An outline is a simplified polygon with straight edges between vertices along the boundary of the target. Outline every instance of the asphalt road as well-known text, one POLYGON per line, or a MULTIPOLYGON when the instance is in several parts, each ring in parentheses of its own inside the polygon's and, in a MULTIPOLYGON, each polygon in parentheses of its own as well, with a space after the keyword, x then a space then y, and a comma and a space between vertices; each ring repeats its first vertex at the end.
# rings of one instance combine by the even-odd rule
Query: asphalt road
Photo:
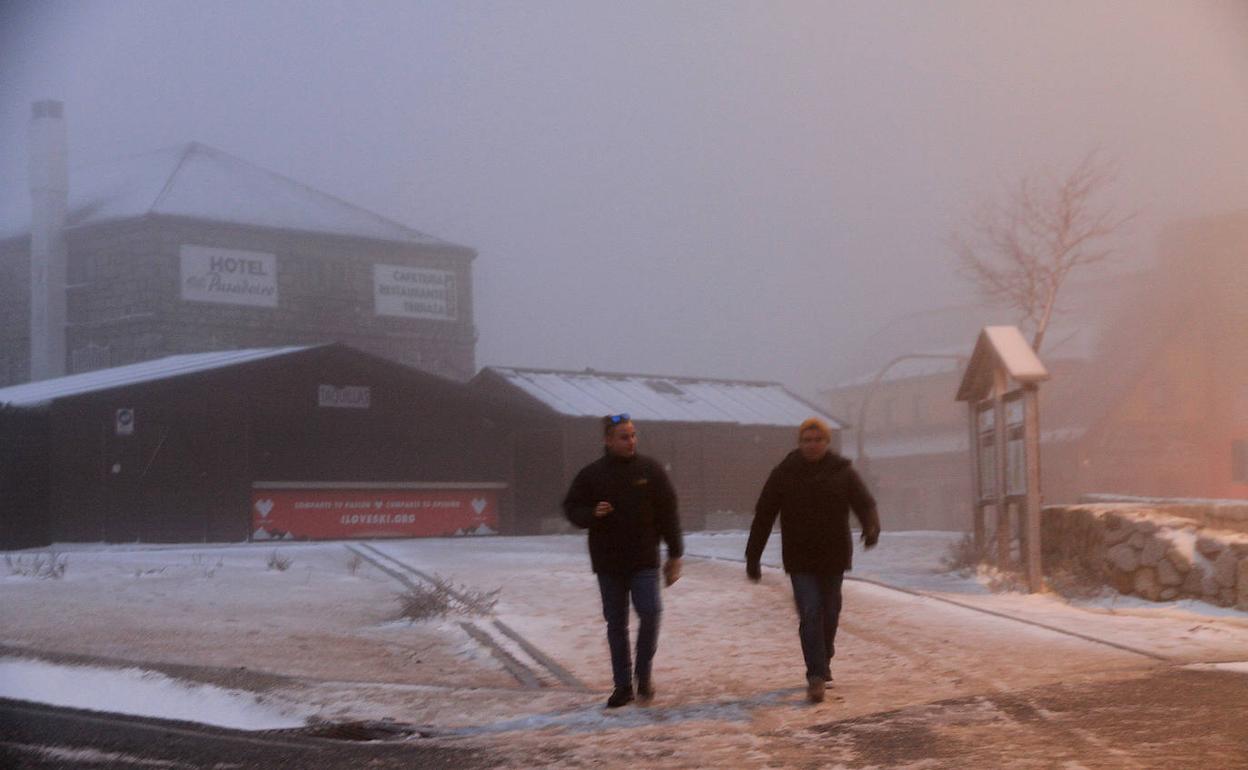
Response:
MULTIPOLYGON (((1236 672, 1163 669, 1137 679, 1074 686, 1060 684, 1020 691, 948 700, 762 735, 776 758, 789 768, 970 768, 1098 770, 1248 769, 1248 676, 1236 672)), ((509 765, 506 752, 461 746, 417 736, 378 741, 336 740, 278 733, 251 733, 166 721, 65 709, 0 699, 0 768, 31 768, 289 768, 485 768, 509 765)))
POLYGON ((1053 685, 1021 691, 955 699, 816 725, 790 737, 796 754, 806 753, 810 759, 789 761, 790 768, 824 767, 832 756, 850 768, 997 768, 1013 770, 1060 768, 1067 770, 1165 770, 1198 768, 1202 770, 1237 770, 1248 768, 1248 675, 1234 672, 1163 669, 1145 677, 1090 685, 1053 685))
MULTIPOLYGON (((288 734, 246 732, 180 722, 69 709, 0 698, 0 768, 145 768, 193 769, 262 768, 277 770, 328 770, 338 768, 486 768, 499 766, 497 761, 479 751, 433 745, 418 736, 386 740, 337 740, 288 734)), ((343 734, 357 733, 354 737, 367 737, 362 730, 341 730, 343 734)))

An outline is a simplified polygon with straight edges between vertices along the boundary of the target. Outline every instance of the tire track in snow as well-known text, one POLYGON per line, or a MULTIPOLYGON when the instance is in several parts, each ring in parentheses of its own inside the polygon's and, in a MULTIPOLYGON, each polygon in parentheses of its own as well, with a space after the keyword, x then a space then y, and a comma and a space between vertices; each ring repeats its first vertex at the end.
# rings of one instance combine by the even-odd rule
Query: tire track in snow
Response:
MULTIPOLYGON (((523 687, 533 689, 548 687, 551 677, 562 686, 573 689, 588 691, 588 687, 570 672, 501 620, 494 618, 492 630, 489 626, 470 621, 463 621, 458 624, 468 635, 488 650, 523 687), (524 658, 531 660, 536 665, 529 665, 524 658)), ((360 543, 367 553, 350 545, 346 547, 410 589, 419 588, 408 575, 414 576, 432 586, 438 583, 432 576, 368 543, 360 543), (392 566, 382 563, 382 558, 392 566)), ((461 602, 467 602, 467 597, 448 586, 444 586, 449 594, 461 602)))

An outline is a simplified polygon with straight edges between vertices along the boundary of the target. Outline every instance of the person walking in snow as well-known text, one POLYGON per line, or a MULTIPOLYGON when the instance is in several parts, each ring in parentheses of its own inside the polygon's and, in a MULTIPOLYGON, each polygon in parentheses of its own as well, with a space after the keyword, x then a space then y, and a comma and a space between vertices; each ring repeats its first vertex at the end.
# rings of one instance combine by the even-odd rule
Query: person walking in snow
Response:
POLYGON ((683 540, 678 514, 676 494, 663 467, 654 460, 637 453, 637 432, 628 413, 602 417, 604 455, 578 471, 562 504, 567 518, 575 525, 588 531, 588 544, 592 568, 598 579, 611 657, 614 687, 606 707, 617 708, 634 700, 633 678, 636 674, 636 697, 643 706, 653 700, 652 660, 656 651, 661 607, 659 580, 659 540, 666 542, 667 560, 663 568, 665 583, 669 586, 680 577, 683 540), (629 628, 630 600, 639 617, 635 668, 631 657, 629 628))
POLYGON ((853 547, 848 514, 851 509, 861 526, 863 543, 868 550, 876 545, 881 531, 875 501, 849 460, 830 450, 831 431, 826 422, 813 416, 799 425, 798 444, 771 472, 758 499, 746 549, 747 577, 756 584, 761 578, 761 557, 776 519, 780 517, 783 566, 790 579, 799 619, 799 635, 806 668, 807 694, 810 702, 822 702, 827 682, 831 681, 830 666, 842 602, 843 573, 851 568, 853 547))

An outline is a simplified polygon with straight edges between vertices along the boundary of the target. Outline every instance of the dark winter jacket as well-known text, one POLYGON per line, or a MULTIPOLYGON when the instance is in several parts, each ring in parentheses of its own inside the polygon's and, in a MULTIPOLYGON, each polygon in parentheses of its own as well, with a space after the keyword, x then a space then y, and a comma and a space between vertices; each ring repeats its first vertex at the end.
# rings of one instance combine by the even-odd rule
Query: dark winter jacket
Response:
POLYGON ((683 553, 683 541, 677 510, 677 497, 661 464, 640 454, 628 459, 605 454, 602 458, 584 467, 575 477, 563 503, 566 516, 576 526, 586 528, 593 572, 623 574, 659 566, 659 539, 666 541, 668 558, 679 558, 683 553), (614 510, 601 519, 593 514, 599 501, 609 502, 614 510))
POLYGON ((783 565, 786 572, 829 574, 843 572, 851 568, 853 547, 849 518, 851 509, 861 525, 864 538, 869 545, 874 545, 880 530, 875 501, 848 459, 831 452, 816 462, 809 462, 795 449, 770 473, 757 503, 746 551, 747 568, 752 575, 757 575, 760 560, 776 518, 780 516, 783 565))

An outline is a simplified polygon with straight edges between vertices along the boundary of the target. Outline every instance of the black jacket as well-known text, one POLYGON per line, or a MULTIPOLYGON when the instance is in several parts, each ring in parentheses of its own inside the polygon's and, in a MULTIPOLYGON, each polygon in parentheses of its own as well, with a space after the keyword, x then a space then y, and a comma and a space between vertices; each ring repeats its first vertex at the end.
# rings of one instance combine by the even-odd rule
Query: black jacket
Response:
POLYGON ((659 566, 658 545, 661 537, 666 543, 668 558, 679 558, 683 553, 683 539, 677 512, 677 498, 667 475, 659 463, 644 456, 621 458, 605 453, 602 458, 584 467, 576 476, 563 502, 564 514, 576 526, 589 530, 588 541, 593 571, 597 573, 627 573, 659 566), (594 509, 599 501, 610 502, 614 510, 603 518, 594 517, 594 509))
POLYGON ((781 524, 783 566, 786 572, 829 574, 843 572, 851 568, 853 547, 849 518, 851 508, 859 521, 868 544, 874 544, 880 529, 875 501, 848 459, 831 452, 816 462, 809 462, 795 449, 770 473, 757 503, 746 551, 747 564, 753 575, 757 573, 758 565, 778 513, 781 524))

